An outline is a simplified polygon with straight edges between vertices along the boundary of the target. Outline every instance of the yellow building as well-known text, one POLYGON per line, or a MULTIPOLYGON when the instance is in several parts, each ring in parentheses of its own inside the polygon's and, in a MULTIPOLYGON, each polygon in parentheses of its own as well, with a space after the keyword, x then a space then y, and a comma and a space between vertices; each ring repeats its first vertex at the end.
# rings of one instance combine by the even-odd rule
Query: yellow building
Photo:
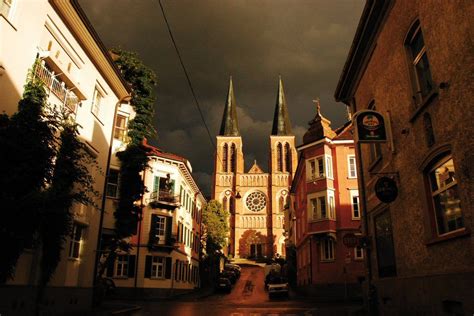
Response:
POLYGON ((269 157, 269 172, 265 173, 258 165, 256 160, 248 172, 244 171, 243 141, 239 131, 236 110, 237 105, 234 94, 232 79, 230 81, 228 95, 224 111, 220 132, 217 138, 217 151, 215 159, 213 198, 221 202, 230 213, 230 233, 228 254, 235 257, 256 257, 280 255, 285 255, 284 218, 284 209, 289 200, 289 190, 297 162, 297 157, 295 147, 295 137, 292 133, 282 82, 280 77, 272 131, 270 136, 269 157))

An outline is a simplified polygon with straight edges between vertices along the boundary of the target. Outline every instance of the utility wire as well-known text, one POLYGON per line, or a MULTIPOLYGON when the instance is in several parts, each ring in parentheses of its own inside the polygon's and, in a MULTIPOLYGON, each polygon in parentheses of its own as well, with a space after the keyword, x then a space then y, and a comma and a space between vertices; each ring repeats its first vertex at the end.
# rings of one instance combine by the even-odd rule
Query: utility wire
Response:
POLYGON ((190 77, 184 63, 177 45, 174 38, 171 28, 166 16, 165 11, 161 2, 161 0, 158 0, 164 20, 166 24, 169 34, 183 70, 189 87, 191 92, 202 121, 205 127, 211 143, 215 150, 216 147, 209 129, 203 114, 198 100, 191 82, 190 77))

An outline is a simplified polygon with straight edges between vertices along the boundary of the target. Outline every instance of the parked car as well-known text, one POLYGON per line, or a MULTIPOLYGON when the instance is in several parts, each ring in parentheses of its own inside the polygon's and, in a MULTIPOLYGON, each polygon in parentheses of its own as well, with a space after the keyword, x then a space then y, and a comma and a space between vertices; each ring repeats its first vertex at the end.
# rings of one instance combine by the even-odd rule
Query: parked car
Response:
POLYGON ((239 278, 241 273, 240 269, 233 265, 230 265, 226 264, 224 268, 224 271, 231 271, 235 273, 237 277, 238 278, 239 278))
POLYGON ((289 295, 289 287, 287 279, 283 277, 278 276, 270 279, 268 283, 268 291, 269 297, 270 299, 277 296, 288 297, 289 295))
POLYGON ((236 272, 228 270, 224 270, 220 273, 220 277, 228 278, 231 282, 233 284, 235 284, 238 278, 236 272))
POLYGON ((230 263, 228 263, 224 265, 226 266, 224 267, 232 267, 240 271, 241 271, 241 267, 239 265, 230 263))
POLYGON ((232 284, 229 278, 221 277, 217 280, 216 289, 216 291, 223 291, 229 293, 231 292, 232 288, 232 284))

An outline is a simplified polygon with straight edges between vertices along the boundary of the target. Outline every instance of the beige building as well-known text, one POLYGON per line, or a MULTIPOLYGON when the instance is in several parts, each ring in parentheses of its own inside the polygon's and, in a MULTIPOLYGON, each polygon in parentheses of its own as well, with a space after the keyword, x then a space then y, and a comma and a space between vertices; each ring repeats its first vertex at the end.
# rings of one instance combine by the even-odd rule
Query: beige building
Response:
MULTIPOLYGON (((119 148, 126 132, 122 120, 114 118, 116 111, 127 120, 132 113, 131 108, 122 102, 128 99, 129 92, 126 84, 123 80, 78 3, 74 0, 52 1, 43 0, 31 1, 10 0, 0 2, 0 112, 11 114, 17 111, 18 102, 22 95, 28 72, 37 59, 40 65, 34 71, 35 75, 43 80, 49 94, 48 103, 68 109, 80 127, 80 138, 87 145, 90 155, 96 158, 98 165, 103 171, 107 169, 109 150, 113 138, 117 139, 115 149, 119 148), (114 123, 118 125, 114 132, 114 123)), ((73 236, 65 244, 62 259, 50 283, 44 300, 47 307, 58 312, 62 311, 87 309, 91 306, 94 269, 100 218, 100 212, 95 208, 82 205, 74 205, 75 222, 73 236)), ((34 302, 31 286, 37 283, 38 252, 34 249, 24 251, 18 262, 14 279, 5 287, 1 288, 2 306, 8 306, 7 315, 26 315, 31 312, 34 302)), ((102 194, 105 184, 105 173, 98 170, 92 169, 96 190, 102 194)), ((95 203, 101 205, 100 196, 95 203)))
POLYGON ((249 171, 244 171, 243 141, 239 131, 236 110, 237 105, 234 97, 233 84, 231 79, 220 131, 217 137, 217 151, 215 159, 213 198, 221 202, 230 213, 230 233, 228 254, 237 257, 257 257, 278 255, 285 255, 284 218, 284 209, 289 200, 289 190, 297 162, 297 157, 295 149, 295 137, 292 133, 282 82, 280 78, 272 131, 270 137, 268 173, 264 172, 255 161, 249 171))
MULTIPOLYGON (((181 293, 200 287, 199 271, 201 247, 201 211, 205 204, 205 200, 200 190, 192 176, 192 167, 189 161, 184 158, 143 143, 150 159, 149 168, 143 174, 144 182, 147 189, 143 199, 144 206, 142 220, 139 224, 137 234, 130 239, 133 249, 128 253, 119 253, 115 261, 107 267, 106 276, 113 279, 120 294, 136 294, 155 297, 163 297, 181 293)), ((107 205, 112 207, 116 198, 115 184, 109 181, 109 190, 107 190, 107 205)), ((106 221, 103 231, 105 237, 113 228, 113 221, 106 221)))

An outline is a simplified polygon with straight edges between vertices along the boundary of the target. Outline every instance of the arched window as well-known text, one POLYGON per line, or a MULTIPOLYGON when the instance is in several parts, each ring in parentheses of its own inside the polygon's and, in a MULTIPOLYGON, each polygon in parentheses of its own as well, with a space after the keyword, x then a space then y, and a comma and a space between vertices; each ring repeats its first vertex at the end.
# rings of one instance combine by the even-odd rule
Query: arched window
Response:
POLYGON ((223 147, 222 160, 222 168, 223 172, 228 172, 228 145, 226 144, 225 143, 223 147))
POLYGON ((236 170, 236 148, 235 144, 233 144, 231 145, 230 156, 230 170, 231 172, 235 172, 236 170))
POLYGON ((280 212, 284 212, 285 203, 285 199, 282 195, 279 199, 279 210, 280 212))
POLYGON ((423 120, 425 133, 426 142, 428 147, 431 147, 435 142, 435 137, 431 118, 429 113, 425 113, 423 116, 423 120))
POLYGON ((285 162, 286 167, 286 171, 291 173, 292 171, 292 155, 290 147, 291 146, 287 143, 286 142, 285 148, 285 152, 286 164, 285 162))
POLYGON ((225 196, 224 196, 222 204, 223 204, 223 208, 224 210, 228 210, 228 198, 225 196))
POLYGON ((277 171, 283 171, 283 166, 282 151, 282 147, 281 143, 278 143, 277 148, 277 171))

